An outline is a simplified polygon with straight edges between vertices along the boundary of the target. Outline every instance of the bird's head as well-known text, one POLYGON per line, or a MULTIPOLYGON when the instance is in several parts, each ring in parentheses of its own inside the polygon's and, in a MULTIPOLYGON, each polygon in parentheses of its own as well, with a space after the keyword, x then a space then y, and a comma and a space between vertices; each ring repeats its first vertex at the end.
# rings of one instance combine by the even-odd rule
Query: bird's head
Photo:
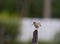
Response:
POLYGON ((36 22, 33 22, 34 25, 36 22))

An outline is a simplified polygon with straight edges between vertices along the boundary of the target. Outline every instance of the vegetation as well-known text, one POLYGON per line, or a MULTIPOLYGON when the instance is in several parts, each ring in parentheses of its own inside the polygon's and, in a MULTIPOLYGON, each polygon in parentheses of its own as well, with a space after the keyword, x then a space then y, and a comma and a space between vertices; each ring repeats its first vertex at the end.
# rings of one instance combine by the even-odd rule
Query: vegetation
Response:
MULTIPOLYGON (((3 11, 8 11, 10 13, 14 13, 18 11, 19 11, 20 15, 19 13, 19 17, 21 15, 22 7, 22 6, 24 2, 23 0, 20 1, 16 0, 0 0, 1 1, 0 6, 0 12, 3 11), (17 4, 18 4, 18 5, 17 6, 17 4)), ((43 16, 43 12, 44 0, 35 0, 31 1, 27 1, 30 3, 28 7, 27 6, 28 9, 28 15, 26 16, 31 17, 37 17, 42 18, 43 16)), ((60 0, 53 0, 52 3, 52 13, 51 17, 54 18, 60 18, 60 11, 59 13, 60 9, 60 0)), ((27 9, 25 10, 26 12, 27 10, 27 9)), ((12 15, 14 14, 9 14, 12 15)), ((27 2, 27 4, 28 4, 28 3, 27 2)), ((23 16, 24 16, 24 15, 23 14, 23 16)))
POLYGON ((9 13, 8 12, 2 12, 0 13, 0 31, 2 31, 2 32, 0 32, 0 33, 3 33, 0 38, 3 40, 4 44, 13 44, 14 43, 14 44, 17 44, 17 42, 16 42, 16 37, 18 33, 18 30, 17 29, 18 29, 18 25, 19 25, 19 19, 18 16, 9 16, 9 13), (4 37, 2 38, 2 37, 4 37), (3 39, 4 38, 4 39, 3 39))

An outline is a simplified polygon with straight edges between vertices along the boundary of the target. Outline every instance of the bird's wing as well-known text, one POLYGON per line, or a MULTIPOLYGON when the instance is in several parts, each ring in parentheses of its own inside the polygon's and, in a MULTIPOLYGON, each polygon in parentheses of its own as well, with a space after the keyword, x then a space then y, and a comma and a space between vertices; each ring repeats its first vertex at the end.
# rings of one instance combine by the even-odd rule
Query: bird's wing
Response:
POLYGON ((36 23, 40 26, 42 25, 40 23, 36 23))

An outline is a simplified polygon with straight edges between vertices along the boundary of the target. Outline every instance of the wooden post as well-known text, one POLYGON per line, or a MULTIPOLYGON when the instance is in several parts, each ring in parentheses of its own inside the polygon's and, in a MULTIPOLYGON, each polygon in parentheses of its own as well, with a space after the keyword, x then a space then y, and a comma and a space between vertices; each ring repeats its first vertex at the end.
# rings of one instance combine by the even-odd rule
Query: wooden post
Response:
POLYGON ((38 44, 38 30, 35 30, 33 33, 33 35, 32 44, 38 44))

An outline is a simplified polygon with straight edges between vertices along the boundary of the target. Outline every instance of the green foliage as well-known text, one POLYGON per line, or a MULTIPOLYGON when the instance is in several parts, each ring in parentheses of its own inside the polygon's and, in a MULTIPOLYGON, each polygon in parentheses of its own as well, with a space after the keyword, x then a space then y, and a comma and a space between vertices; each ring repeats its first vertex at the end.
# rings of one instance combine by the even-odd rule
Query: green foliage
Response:
POLYGON ((16 42, 16 37, 18 33, 18 30, 19 20, 18 16, 9 16, 9 13, 5 12, 6 13, 0 13, 1 14, 0 17, 0 25, 1 23, 0 27, 4 28, 4 32, 2 31, 4 34, 4 43, 7 44, 17 44, 19 42, 16 42))
POLYGON ((32 13, 28 16, 33 17, 41 17, 39 18, 43 17, 43 0, 34 0, 30 7, 30 13, 32 13))
POLYGON ((9 10, 10 14, 11 13, 16 11, 16 4, 15 0, 6 0, 6 9, 9 10))
POLYGON ((60 18, 60 0, 53 0, 52 3, 52 17, 59 18, 60 18))
MULTIPOLYGON (((31 17, 39 17, 39 18, 43 17, 43 10, 44 0, 33 0, 33 3, 32 1, 30 6, 29 4, 29 12, 28 16, 31 17)), ((16 0, 0 0, 0 12, 4 10, 6 11, 6 9, 9 13, 13 13, 17 11, 16 6, 17 8, 16 1, 16 0)), ((60 18, 60 0, 52 0, 52 17, 55 18, 53 17, 57 18, 60 18)), ((21 13, 21 7, 20 6, 24 4, 19 3, 19 6, 20 8, 19 9, 21 13)), ((14 14, 9 14, 12 15, 14 14)), ((19 1, 17 1, 17 2, 18 2, 19 1)))
POLYGON ((1 1, 0 6, 0 11, 5 10, 7 10, 11 13, 16 11, 16 4, 15 0, 0 0, 1 1))

